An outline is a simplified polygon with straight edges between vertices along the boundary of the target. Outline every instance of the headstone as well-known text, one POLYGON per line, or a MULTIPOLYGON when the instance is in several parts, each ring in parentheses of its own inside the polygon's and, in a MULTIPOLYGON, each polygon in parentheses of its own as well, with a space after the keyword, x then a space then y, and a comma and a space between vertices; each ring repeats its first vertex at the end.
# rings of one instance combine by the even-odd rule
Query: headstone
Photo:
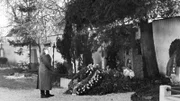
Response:
POLYGON ((37 53, 37 49, 31 49, 31 62, 30 66, 31 68, 30 69, 34 71, 36 71, 38 68, 38 60, 37 53))
POLYGON ((68 84, 70 83, 71 79, 64 78, 60 78, 60 87, 67 88, 68 88, 68 84))
POLYGON ((102 62, 100 52, 98 50, 96 53, 95 51, 92 55, 93 60, 93 64, 97 65, 95 64, 97 64, 101 67, 102 62))

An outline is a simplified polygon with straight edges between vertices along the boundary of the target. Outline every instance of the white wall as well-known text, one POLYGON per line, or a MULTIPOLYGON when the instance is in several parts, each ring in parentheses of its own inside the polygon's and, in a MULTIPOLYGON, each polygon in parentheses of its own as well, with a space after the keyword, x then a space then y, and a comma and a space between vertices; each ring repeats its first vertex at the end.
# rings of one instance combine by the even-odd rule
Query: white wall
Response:
POLYGON ((5 56, 8 60, 9 63, 26 62, 30 61, 29 60, 28 55, 28 48, 27 47, 21 47, 22 48, 23 48, 23 55, 19 55, 14 52, 17 51, 20 47, 16 47, 11 46, 7 43, 4 43, 3 46, 5 52, 5 56))
POLYGON ((180 38, 180 18, 170 18, 172 19, 167 19, 156 21, 153 22, 153 30, 154 40, 156 55, 159 69, 161 73, 165 74, 166 72, 166 66, 169 59, 169 49, 170 45, 175 39, 180 38))

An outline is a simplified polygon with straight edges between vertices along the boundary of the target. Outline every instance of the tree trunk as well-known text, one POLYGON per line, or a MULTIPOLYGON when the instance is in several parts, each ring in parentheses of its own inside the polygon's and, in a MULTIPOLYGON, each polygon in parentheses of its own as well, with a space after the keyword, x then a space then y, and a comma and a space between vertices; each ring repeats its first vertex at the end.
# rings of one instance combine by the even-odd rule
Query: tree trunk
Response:
POLYGON ((149 25, 147 21, 141 21, 140 27, 141 31, 141 45, 142 49, 143 61, 143 65, 144 77, 147 78, 153 78, 158 76, 159 74, 159 72, 157 64, 156 55, 154 46, 153 33, 152 28, 152 24, 150 23, 149 25))
MULTIPOLYGON (((31 44, 30 42, 29 49, 29 63, 31 66, 31 44)), ((31 67, 30 68, 31 70, 31 67)))
POLYGON ((73 58, 74 68, 73 67, 74 70, 75 75, 76 73, 76 60, 77 59, 73 58))

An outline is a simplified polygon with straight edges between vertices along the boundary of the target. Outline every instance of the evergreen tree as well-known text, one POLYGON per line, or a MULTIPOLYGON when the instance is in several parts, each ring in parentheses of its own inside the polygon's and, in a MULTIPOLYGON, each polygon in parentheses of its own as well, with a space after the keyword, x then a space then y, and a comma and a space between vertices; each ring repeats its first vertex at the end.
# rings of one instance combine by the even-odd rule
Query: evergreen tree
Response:
MULTIPOLYGON (((176 16, 177 13, 178 15, 179 9, 179 0, 112 0, 71 0, 66 4, 65 17, 65 21, 69 23, 65 23, 67 24, 72 23, 70 24, 78 30, 76 31, 83 30, 88 27, 89 29, 90 27, 93 32, 95 30, 96 34, 92 43, 96 42, 93 44, 98 46, 93 46, 95 50, 105 41, 106 42, 111 42, 110 46, 109 51, 112 56, 109 56, 111 62, 115 65, 115 57, 117 53, 118 48, 125 48, 130 44, 126 44, 130 41, 124 37, 122 36, 126 36, 129 35, 124 33, 130 33, 134 32, 133 29, 135 27, 139 24, 141 27, 146 29, 149 26, 148 21, 150 21, 156 19, 176 16), (116 37, 116 32, 112 31, 114 27, 115 27, 118 26, 123 29, 123 31, 119 31, 118 35, 121 37, 116 37), (129 29, 123 26, 129 25, 127 24, 132 24, 133 26, 129 29), (108 32, 109 29, 113 32, 111 33, 105 34, 103 33, 108 32), (111 35, 115 36, 113 37, 115 38, 108 37, 111 35), (119 47, 118 43, 119 45, 120 43, 122 47, 119 47), (113 50, 117 50, 113 52, 112 53, 113 50)), ((159 72, 158 71, 157 62, 158 61, 154 60, 155 56, 154 48, 152 44, 152 40, 148 40, 151 42, 147 44, 148 37, 146 36, 151 36, 152 39, 152 34, 150 30, 149 28, 148 31, 150 31, 150 32, 145 33, 144 30, 145 29, 141 29, 141 32, 145 34, 141 37, 143 52, 144 65, 144 73, 148 75, 145 76, 151 78, 157 76, 159 72), (147 46, 150 45, 152 46, 147 46), (146 50, 149 49, 151 50, 146 50)), ((65 32, 66 34, 66 30, 64 30, 65 32)))

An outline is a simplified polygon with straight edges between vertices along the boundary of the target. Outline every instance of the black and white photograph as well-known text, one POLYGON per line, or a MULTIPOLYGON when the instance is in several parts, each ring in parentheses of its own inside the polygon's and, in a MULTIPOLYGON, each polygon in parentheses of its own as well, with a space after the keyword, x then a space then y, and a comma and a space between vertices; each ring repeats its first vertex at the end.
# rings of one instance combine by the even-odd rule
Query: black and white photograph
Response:
POLYGON ((0 0, 0 101, 180 101, 180 0, 0 0))

